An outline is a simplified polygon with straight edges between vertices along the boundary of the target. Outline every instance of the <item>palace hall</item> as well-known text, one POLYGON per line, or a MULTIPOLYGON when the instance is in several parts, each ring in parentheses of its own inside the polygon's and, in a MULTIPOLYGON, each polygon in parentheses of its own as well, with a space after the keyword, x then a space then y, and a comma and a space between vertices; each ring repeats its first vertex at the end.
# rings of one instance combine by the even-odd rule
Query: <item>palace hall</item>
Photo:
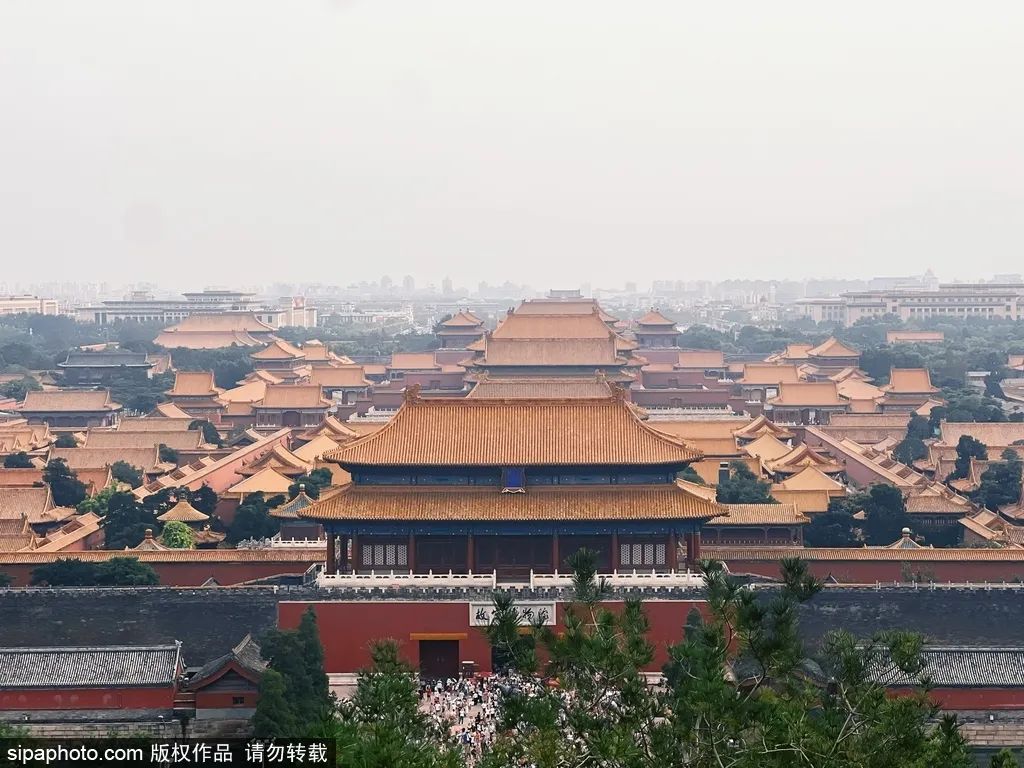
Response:
POLYGON ((494 573, 499 580, 527 580, 535 573, 566 572, 566 560, 581 547, 597 552, 599 572, 626 570, 669 571, 692 565, 700 556, 700 528, 707 520, 728 514, 723 506, 689 492, 677 479, 678 473, 702 455, 679 439, 650 428, 618 389, 608 396, 570 399, 424 398, 413 387, 395 416, 383 429, 342 446, 323 457, 352 475, 352 483, 298 512, 301 517, 322 524, 328 536, 326 574, 396 571, 419 573, 494 573))

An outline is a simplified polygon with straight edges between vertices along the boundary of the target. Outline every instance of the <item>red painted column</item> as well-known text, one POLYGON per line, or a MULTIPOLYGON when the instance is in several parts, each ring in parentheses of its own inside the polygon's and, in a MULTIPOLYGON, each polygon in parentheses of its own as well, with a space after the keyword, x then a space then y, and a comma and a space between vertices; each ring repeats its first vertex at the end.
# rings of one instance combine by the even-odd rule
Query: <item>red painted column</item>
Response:
POLYGON ((617 571, 620 566, 620 551, 617 531, 611 535, 611 563, 613 571, 617 571))
POLYGON ((338 548, 339 552, 339 572, 344 573, 348 571, 349 561, 348 552, 349 538, 346 534, 339 537, 340 545, 338 548))
POLYGON ((475 566, 474 538, 473 534, 467 534, 467 569, 470 571, 475 571, 474 564, 475 566))
POLYGON ((325 570, 327 574, 333 574, 336 572, 335 549, 336 538, 334 533, 327 533, 327 546, 325 570))
POLYGON ((701 560, 701 533, 699 531, 692 533, 692 559, 695 566, 701 560))
POLYGON ((408 537, 407 554, 407 565, 410 572, 415 572, 415 539, 414 535, 410 533, 408 537))
POLYGON ((357 534, 352 534, 351 541, 352 558, 351 565, 351 572, 357 574, 360 563, 359 540, 357 534))
POLYGON ((669 535, 667 563, 667 567, 671 570, 678 570, 678 537, 676 531, 672 530, 669 535))
POLYGON ((559 536, 557 532, 552 534, 552 571, 557 571, 559 567, 559 536))
POLYGON ((686 548, 686 566, 691 568, 694 564, 693 549, 693 533, 685 533, 684 537, 686 548))

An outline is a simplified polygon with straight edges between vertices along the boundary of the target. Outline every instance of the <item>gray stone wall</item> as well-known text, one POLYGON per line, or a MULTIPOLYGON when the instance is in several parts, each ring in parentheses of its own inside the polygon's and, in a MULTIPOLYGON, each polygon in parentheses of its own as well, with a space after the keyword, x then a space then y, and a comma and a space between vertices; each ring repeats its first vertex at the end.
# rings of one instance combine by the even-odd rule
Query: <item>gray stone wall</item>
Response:
MULTIPOLYGON (((353 600, 356 595, 301 588, 218 588, 196 589, 129 589, 0 590, 0 647, 73 645, 151 644, 182 640, 186 664, 198 665, 225 653, 247 633, 259 634, 275 625, 278 600, 353 600)), ((895 588, 859 589, 830 587, 801 609, 802 630, 810 643, 819 640, 829 629, 842 628, 862 637, 890 627, 922 632, 930 641, 941 644, 987 645, 1024 645, 1024 590, 895 588)), ((454 593, 438 595, 434 599, 468 599, 454 593)), ((699 597, 694 591, 674 595, 686 600, 699 597)), ((409 599, 412 595, 391 593, 394 598, 409 599)), ((387 599, 383 592, 368 599, 387 599)))

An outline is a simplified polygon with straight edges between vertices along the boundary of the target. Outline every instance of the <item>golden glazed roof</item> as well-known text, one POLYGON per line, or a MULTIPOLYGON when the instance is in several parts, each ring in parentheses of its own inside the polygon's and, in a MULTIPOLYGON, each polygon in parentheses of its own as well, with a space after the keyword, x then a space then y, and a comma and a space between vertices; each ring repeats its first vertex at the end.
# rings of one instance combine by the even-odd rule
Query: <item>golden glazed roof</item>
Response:
POLYGON ((844 344, 834 337, 831 337, 824 342, 808 350, 807 353, 809 357, 858 357, 860 352, 844 344))
POLYGON ((495 400, 485 399, 422 399, 412 395, 389 422, 376 433, 353 441, 325 455, 325 459, 344 465, 501 466, 608 464, 666 464, 691 462, 701 455, 681 441, 658 432, 643 423, 621 397, 558 400, 550 399, 495 400))
POLYGON ((744 365, 743 375, 738 383, 748 385, 777 385, 783 383, 796 383, 801 380, 796 365, 777 365, 766 363, 748 363, 744 365))
POLYGON ((886 392, 892 394, 910 393, 915 394, 927 393, 932 394, 940 391, 931 384, 929 370, 925 368, 904 369, 898 368, 892 368, 890 374, 890 383, 881 388, 886 392))
POLYGON ((215 385, 214 374, 208 371, 179 371, 176 375, 173 388, 169 391, 167 395, 194 396, 203 396, 212 397, 220 394, 222 390, 215 385))
POLYGON ((697 497, 675 484, 643 486, 539 486, 528 488, 525 493, 504 494, 493 488, 459 486, 429 487, 362 486, 351 484, 330 498, 315 503, 299 512, 300 517, 316 520, 475 521, 530 521, 706 519, 728 513, 722 505, 697 497))
POLYGON ((156 519, 162 522, 178 521, 179 522, 201 522, 209 519, 209 516, 194 508, 190 503, 185 500, 180 500, 175 505, 159 516, 156 519))
POLYGON ((109 390, 54 390, 52 391, 31 391, 27 392, 24 402, 17 410, 28 412, 73 412, 96 411, 111 411, 120 409, 121 405, 110 400, 109 390))
POLYGON ((482 377, 466 397, 477 399, 525 399, 548 398, 566 399, 577 398, 598 398, 611 396, 612 391, 607 381, 602 378, 540 377, 528 377, 492 378, 482 377))
POLYGON ((603 339, 539 339, 485 338, 485 350, 481 363, 485 365, 501 366, 621 366, 627 363, 626 359, 618 355, 614 337, 609 336, 603 339))
POLYGON ((778 397, 770 398, 767 402, 775 406, 796 406, 803 407, 826 406, 837 406, 844 405, 844 401, 839 399, 836 383, 831 381, 811 382, 785 383, 780 385, 778 397))
POLYGON ((286 341, 280 339, 276 339, 264 348, 251 354, 250 357, 256 360, 293 360, 304 359, 306 356, 302 350, 286 341))

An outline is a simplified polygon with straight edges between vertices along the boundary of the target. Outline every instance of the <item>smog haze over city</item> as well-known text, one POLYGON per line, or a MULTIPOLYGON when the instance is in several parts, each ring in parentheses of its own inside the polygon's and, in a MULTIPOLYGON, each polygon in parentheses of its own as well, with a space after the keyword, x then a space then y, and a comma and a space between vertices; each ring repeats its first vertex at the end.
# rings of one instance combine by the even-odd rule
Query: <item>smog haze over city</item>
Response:
POLYGON ((539 286, 689 279, 849 277, 934 272, 947 281, 1015 271, 1024 243, 1024 101, 1021 83, 1024 6, 1019 3, 622 2, 492 3, 475 0, 359 0, 168 2, 11 0, 0 5, 0 168, 0 237, 5 285, 51 280, 153 282, 169 289, 293 280, 340 284, 410 274, 422 285, 451 274, 461 286, 508 280, 539 286))

